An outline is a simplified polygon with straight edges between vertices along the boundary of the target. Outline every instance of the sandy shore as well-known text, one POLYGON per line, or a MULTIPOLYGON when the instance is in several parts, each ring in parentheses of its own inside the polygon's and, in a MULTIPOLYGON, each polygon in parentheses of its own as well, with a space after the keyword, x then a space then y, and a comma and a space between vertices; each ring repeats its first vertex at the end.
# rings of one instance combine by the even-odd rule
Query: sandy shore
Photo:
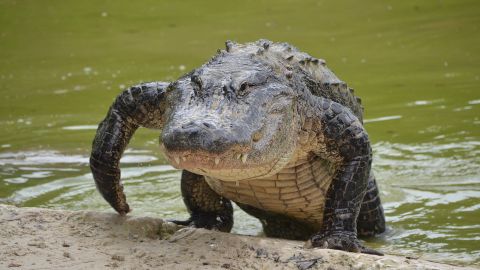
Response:
POLYGON ((343 269, 474 269, 386 255, 382 257, 331 250, 309 249, 302 249, 303 242, 245 236, 209 231, 201 229, 182 228, 157 218, 131 216, 121 217, 112 213, 50 210, 37 208, 19 208, 0 204, 0 269, 107 269, 111 268, 124 269, 343 269))

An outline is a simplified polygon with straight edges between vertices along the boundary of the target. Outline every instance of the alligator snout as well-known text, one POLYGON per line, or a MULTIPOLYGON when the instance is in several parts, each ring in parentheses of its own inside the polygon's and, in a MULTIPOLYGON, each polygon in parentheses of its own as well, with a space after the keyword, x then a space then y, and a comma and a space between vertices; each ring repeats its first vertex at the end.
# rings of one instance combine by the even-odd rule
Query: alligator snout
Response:
POLYGON ((218 155, 228 152, 232 150, 236 151, 247 150, 251 144, 251 137, 239 128, 229 126, 221 125, 212 121, 204 120, 192 120, 175 126, 169 129, 164 129, 162 136, 163 144, 167 152, 186 152, 193 153, 197 152, 218 155))

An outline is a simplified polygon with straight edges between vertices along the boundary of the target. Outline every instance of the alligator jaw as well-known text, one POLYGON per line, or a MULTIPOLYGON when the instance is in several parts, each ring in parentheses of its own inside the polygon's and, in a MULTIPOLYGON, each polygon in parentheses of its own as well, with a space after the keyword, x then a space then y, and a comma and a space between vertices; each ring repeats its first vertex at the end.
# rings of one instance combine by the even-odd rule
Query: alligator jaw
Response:
POLYGON ((235 152, 226 154, 218 155, 208 154, 204 153, 178 152, 171 153, 166 153, 166 155, 173 167, 180 169, 190 169, 201 168, 204 170, 214 170, 232 168, 240 168, 247 167, 248 153, 237 153, 235 152))
POLYGON ((231 151, 225 154, 217 155, 203 152, 199 153, 193 153, 189 151, 181 152, 168 152, 162 147, 165 157, 169 160, 171 165, 176 168, 189 171, 194 173, 228 181, 238 181, 269 176, 276 173, 284 167, 291 158, 290 153, 281 156, 267 162, 262 162, 254 159, 254 154, 250 153, 242 153, 235 151, 231 151))

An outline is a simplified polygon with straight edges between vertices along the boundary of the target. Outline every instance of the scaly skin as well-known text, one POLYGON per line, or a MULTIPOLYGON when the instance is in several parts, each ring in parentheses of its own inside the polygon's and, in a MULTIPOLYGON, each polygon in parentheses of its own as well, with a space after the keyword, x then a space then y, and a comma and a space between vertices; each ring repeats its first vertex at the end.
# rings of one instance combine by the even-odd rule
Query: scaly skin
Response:
POLYGON ((194 226, 198 228, 213 229, 229 233, 233 226, 233 209, 230 201, 214 192, 207 184, 202 176, 184 170, 182 173, 181 189, 184 202, 191 215, 189 219, 185 221, 171 220, 176 224, 188 226, 194 226))
POLYGON ((342 105, 323 98, 318 98, 313 111, 321 121, 320 129, 316 134, 322 134, 321 141, 326 145, 325 150, 318 152, 320 156, 325 155, 326 159, 338 164, 334 177, 327 194, 324 212, 324 222, 321 230, 311 238, 311 244, 315 247, 324 247, 355 252, 374 253, 363 247, 356 239, 356 221, 360 211, 362 201, 365 195, 366 189, 371 168, 372 155, 368 136, 361 123, 350 110, 346 110, 342 105))
POLYGON ((174 221, 179 224, 230 232, 233 224, 232 200, 248 213, 260 219, 267 236, 309 240, 307 246, 376 254, 381 254, 363 246, 356 235, 369 236, 385 231, 385 222, 375 179, 371 171, 372 154, 368 136, 362 124, 363 110, 358 97, 325 66, 325 62, 301 52, 286 43, 277 43, 261 40, 255 43, 240 44, 226 42, 226 50, 220 52, 206 64, 171 83, 148 83, 132 87, 121 94, 111 107, 105 119, 99 126, 93 145, 90 165, 99 191, 118 213, 124 215, 130 211, 120 180, 119 160, 128 142, 138 127, 161 129, 161 149, 175 167, 182 169, 182 196, 191 216, 187 221, 174 221))
POLYGON ((99 125, 96 136, 93 142, 92 151, 90 159, 90 166, 98 189, 107 202, 120 214, 124 215, 130 211, 120 180, 119 160, 129 141, 137 128, 141 126, 149 128, 161 128, 163 125, 162 117, 164 113, 165 106, 163 106, 165 89, 169 84, 160 82, 158 83, 147 83, 137 86, 132 87, 119 95, 110 109, 106 117, 99 125))

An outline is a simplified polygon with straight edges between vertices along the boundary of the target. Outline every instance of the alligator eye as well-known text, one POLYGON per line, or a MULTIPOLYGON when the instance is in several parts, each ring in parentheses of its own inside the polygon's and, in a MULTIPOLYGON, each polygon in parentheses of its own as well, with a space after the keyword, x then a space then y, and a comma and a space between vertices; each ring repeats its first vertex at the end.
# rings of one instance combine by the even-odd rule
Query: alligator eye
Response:
POLYGON ((200 88, 202 87, 202 82, 200 76, 196 75, 192 75, 190 79, 191 79, 191 82, 195 84, 200 88))
POLYGON ((246 94, 249 87, 249 84, 247 82, 243 82, 243 84, 242 82, 238 90, 238 94, 241 96, 244 96, 246 94))
POLYGON ((202 89, 202 82, 201 78, 197 75, 195 74, 190 77, 191 81, 193 84, 193 90, 196 96, 200 94, 200 89, 202 89))
POLYGON ((245 91, 247 89, 248 85, 246 82, 243 82, 240 87, 240 91, 245 91))

